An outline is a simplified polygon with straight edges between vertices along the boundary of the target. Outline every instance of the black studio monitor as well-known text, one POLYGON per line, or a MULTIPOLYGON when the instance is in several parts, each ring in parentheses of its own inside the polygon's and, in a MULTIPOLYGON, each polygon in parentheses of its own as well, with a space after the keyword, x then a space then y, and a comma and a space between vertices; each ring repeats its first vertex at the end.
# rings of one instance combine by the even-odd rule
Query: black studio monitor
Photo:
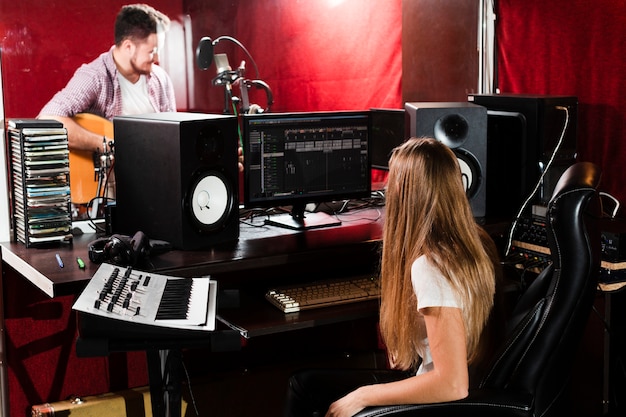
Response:
POLYGON ((238 184, 238 124, 235 116, 177 112, 130 116, 121 116, 114 119, 115 150, 116 208, 114 232, 128 234, 141 231, 151 238, 167 241, 175 248, 186 250, 204 248, 221 243, 237 241, 239 235, 238 184))
POLYGON ((560 176, 576 160, 577 148, 577 96, 558 96, 515 94, 477 94, 468 96, 468 101, 485 107, 488 111, 487 141, 488 145, 488 169, 490 174, 487 179, 487 215, 492 216, 508 216, 515 215, 538 184, 537 193, 530 201, 540 204, 547 203, 560 176), (554 152, 555 156, 551 168, 545 172, 543 181, 538 182, 554 152), (561 137, 560 147, 555 150, 561 137))
POLYGON ((406 116, 406 132, 409 137, 432 137, 445 144, 454 152, 458 159, 466 191, 474 216, 478 218, 486 217, 486 186, 485 181, 488 175, 487 164, 487 109, 481 106, 464 102, 413 102, 405 104, 406 116))

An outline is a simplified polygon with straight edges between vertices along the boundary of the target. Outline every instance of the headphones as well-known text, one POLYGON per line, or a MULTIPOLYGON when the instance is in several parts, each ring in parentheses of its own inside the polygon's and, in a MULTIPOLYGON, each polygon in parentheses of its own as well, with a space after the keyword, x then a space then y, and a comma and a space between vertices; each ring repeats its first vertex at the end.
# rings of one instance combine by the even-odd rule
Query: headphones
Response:
POLYGON ((139 231, 131 237, 119 234, 115 234, 105 238, 100 238, 93 241, 88 245, 88 250, 89 258, 92 262, 99 263, 109 261, 114 264, 122 266, 133 266, 142 261, 148 258, 151 248, 150 242, 143 232, 139 231))

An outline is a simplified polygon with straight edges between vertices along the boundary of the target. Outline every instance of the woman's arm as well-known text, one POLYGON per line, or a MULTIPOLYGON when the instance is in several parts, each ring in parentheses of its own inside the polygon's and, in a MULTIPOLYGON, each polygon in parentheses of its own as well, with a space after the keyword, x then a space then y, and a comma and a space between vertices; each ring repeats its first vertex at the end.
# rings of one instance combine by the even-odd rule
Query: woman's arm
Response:
POLYGON ((369 406, 441 402, 462 399, 468 395, 469 382, 465 330, 461 310, 453 307, 432 307, 421 310, 424 315, 434 368, 432 371, 420 375, 416 375, 400 381, 361 387, 333 403, 326 414, 327 417, 349 417, 369 406))

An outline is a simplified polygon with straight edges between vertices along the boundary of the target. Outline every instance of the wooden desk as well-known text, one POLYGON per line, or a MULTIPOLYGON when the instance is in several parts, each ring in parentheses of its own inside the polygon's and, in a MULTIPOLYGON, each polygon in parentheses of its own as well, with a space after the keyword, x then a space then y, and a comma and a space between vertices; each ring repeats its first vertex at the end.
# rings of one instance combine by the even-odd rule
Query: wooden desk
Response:
MULTIPOLYGON (((309 281, 337 276, 370 273, 377 268, 379 246, 382 233, 382 210, 371 208, 340 215, 341 226, 300 232, 263 225, 262 217, 241 224, 239 240, 233 244, 225 244, 198 251, 171 251, 151 258, 150 270, 166 274, 186 277, 210 275, 218 281, 219 290, 240 290, 240 307, 218 311, 220 319, 231 327, 239 330, 243 337, 251 337, 353 320, 360 317, 375 316, 378 305, 374 302, 332 308, 314 312, 285 315, 262 298, 266 287, 288 282, 309 281)), ((2 274, 6 268, 12 269, 52 299, 79 294, 100 265, 89 262, 87 245, 96 235, 82 235, 75 238, 72 245, 27 249, 24 245, 10 242, 0 243, 2 274), (76 261, 77 256, 85 261, 86 270, 80 270, 76 261), (55 257, 56 252, 63 258, 64 267, 60 268, 55 257)), ((4 358, 4 345, 1 354, 0 382, 2 386, 2 414, 8 416, 8 388, 6 362, 11 363, 12 357, 4 358)), ((4 336, 4 317, 0 317, 1 331, 4 336)), ((2 302, 13 295, 5 293, 2 302)))
MULTIPOLYGON (((348 269, 345 264, 353 260, 363 261, 362 255, 377 255, 378 246, 382 233, 382 211, 378 209, 364 209, 341 215, 342 225, 336 227, 316 229, 301 232, 264 225, 262 216, 240 224, 240 239, 232 244, 221 244, 203 250, 189 251, 173 250, 151 258, 148 269, 155 272, 187 277, 211 275, 218 279, 222 276, 238 274, 244 281, 255 281, 255 276, 244 276, 240 274, 276 267, 290 268, 293 279, 303 273, 295 267, 323 262, 328 270, 332 261, 338 260, 339 269, 348 269)), ((78 293, 100 266, 89 261, 87 245, 96 237, 92 233, 74 237, 73 244, 56 246, 48 248, 27 248, 22 244, 11 242, 0 243, 2 262, 12 267, 50 297, 78 293), (86 270, 80 270, 76 262, 77 256, 85 261, 86 270), (64 268, 60 268, 54 256, 58 252, 64 261, 64 268)))

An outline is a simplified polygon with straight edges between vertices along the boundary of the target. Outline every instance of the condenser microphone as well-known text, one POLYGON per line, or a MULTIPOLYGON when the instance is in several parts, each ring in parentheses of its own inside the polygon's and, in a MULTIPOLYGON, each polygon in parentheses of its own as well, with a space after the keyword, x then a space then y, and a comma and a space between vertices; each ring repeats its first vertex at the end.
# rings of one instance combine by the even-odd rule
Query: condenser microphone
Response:
POLYGON ((234 81, 232 68, 229 64, 228 58, 226 54, 215 54, 214 59, 215 60, 217 76, 213 80, 214 85, 228 85, 234 81))
POLYGON ((228 71, 232 71, 232 68, 230 67, 227 55, 222 53, 223 54, 215 54, 214 58, 215 58, 216 67, 218 76, 225 75, 228 71))

